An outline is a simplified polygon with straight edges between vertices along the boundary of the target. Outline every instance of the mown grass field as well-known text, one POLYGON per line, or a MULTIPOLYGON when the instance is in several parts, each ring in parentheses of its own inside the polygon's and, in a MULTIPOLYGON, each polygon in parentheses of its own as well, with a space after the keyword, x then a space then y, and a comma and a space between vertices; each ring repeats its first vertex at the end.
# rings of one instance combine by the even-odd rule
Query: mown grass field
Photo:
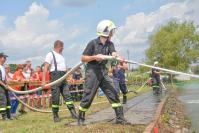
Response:
MULTIPOLYGON (((100 132, 107 133, 134 133, 132 132, 138 133, 143 131, 145 127, 145 125, 135 125, 127 126, 119 125, 108 123, 100 123, 87 125, 82 127, 74 126, 65 126, 65 123, 71 122, 76 120, 70 118, 70 115, 68 111, 60 112, 59 115, 60 113, 61 122, 59 123, 54 123, 52 120, 52 114, 50 113, 45 114, 36 112, 28 111, 28 113, 19 117, 15 120, 9 121, 4 121, 0 120, 0 133, 64 133, 62 132, 69 133, 84 133, 93 132, 102 133, 100 132)), ((87 111, 86 115, 88 115, 101 110, 105 108, 110 107, 110 105, 107 101, 106 97, 96 97, 93 102, 90 109, 87 111), (94 104, 98 102, 103 102, 99 104, 94 104)), ((144 88, 140 90, 139 94, 146 92, 150 90, 149 87, 144 87, 144 88)), ((136 96, 138 96, 133 93, 128 93, 128 98, 132 98, 136 96)), ((135 90, 135 87, 131 86, 130 88, 129 86, 129 90, 135 90)), ((77 107, 79 106, 79 102, 74 103, 77 107)), ((66 107, 62 105, 60 109, 64 109, 66 107)), ((137 89, 139 88, 138 86, 137 89)))

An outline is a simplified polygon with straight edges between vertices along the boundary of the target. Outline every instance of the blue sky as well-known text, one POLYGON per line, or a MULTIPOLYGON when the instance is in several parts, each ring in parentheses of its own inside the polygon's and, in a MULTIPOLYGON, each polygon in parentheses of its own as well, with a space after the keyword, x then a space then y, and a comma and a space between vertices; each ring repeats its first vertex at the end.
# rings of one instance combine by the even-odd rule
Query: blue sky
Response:
POLYGON ((99 21, 105 19, 111 19, 118 27, 116 33, 113 39, 114 40, 117 51, 125 57, 127 57, 126 51, 129 50, 131 60, 142 61, 144 58, 144 52, 148 46, 147 39, 150 34, 161 25, 162 25, 172 19, 178 19, 179 21, 188 20, 194 21, 197 24, 199 24, 199 14, 198 16, 199 8, 198 9, 199 2, 196 0, 126 0, 51 0, 22 0, 18 1, 8 0, 3 0, 0 5, 0 51, 7 53, 9 56, 8 63, 22 63, 26 60, 32 60, 34 66, 38 65, 42 63, 47 52, 51 51, 54 41, 57 39, 63 40, 65 44, 64 55, 66 57, 66 61, 69 67, 70 67, 77 63, 80 59, 81 54, 87 43, 92 39, 96 37, 96 26, 99 21))

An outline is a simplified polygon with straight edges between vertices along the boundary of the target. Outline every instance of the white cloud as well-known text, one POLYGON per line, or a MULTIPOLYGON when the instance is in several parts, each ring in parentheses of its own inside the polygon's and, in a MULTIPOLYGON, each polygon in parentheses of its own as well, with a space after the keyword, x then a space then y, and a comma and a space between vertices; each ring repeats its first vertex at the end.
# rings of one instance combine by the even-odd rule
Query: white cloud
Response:
POLYGON ((4 25, 5 17, 4 16, 0 16, 0 36, 4 34, 5 29, 6 29, 4 25))
MULTIPOLYGON (((34 64, 39 64, 43 62, 43 58, 48 51, 50 51, 53 46, 54 41, 58 39, 63 40, 66 46, 64 53, 65 57, 69 58, 68 64, 73 64, 79 61, 80 56, 84 48, 86 43, 75 42, 79 36, 85 34, 89 30, 84 26, 79 26, 74 24, 67 27, 60 19, 49 19, 50 11, 40 4, 34 3, 29 7, 29 10, 22 15, 16 18, 14 27, 10 27, 6 25, 6 16, 0 16, 0 50, 5 52, 5 53, 9 54, 9 61, 13 63, 17 63, 29 59, 33 60, 34 64)), ((148 36, 159 26, 167 22, 173 18, 180 20, 193 20, 199 25, 199 7, 198 9, 199 1, 197 0, 188 0, 186 1, 172 2, 161 7, 157 10, 147 14, 140 12, 127 17, 125 21, 124 25, 120 26, 117 31, 113 39, 116 45, 116 48, 126 57, 126 51, 129 50, 131 55, 132 59, 141 59, 144 54, 144 50, 148 47, 147 42, 148 36)), ((85 3, 89 4, 90 0, 86 0, 85 3)), ((77 1, 71 1, 75 3, 79 1, 77 1)), ((53 0, 56 1, 64 1, 60 0, 53 0)))
POLYGON ((61 5, 69 7, 84 7, 92 4, 96 2, 96 0, 53 0, 53 3, 56 5, 61 5))
POLYGON ((79 44, 81 43, 73 43, 71 44, 64 49, 65 56, 68 68, 69 67, 70 67, 75 64, 79 62, 80 60, 80 58, 85 47, 86 46, 81 44, 86 44, 87 43, 83 43, 79 44))
POLYGON ((49 12, 48 10, 41 5, 36 4, 38 3, 33 3, 27 12, 25 12, 24 16, 18 16, 15 22, 15 26, 12 31, 9 32, 6 36, 7 37, 2 38, 3 43, 7 45, 7 47, 12 49, 13 48, 18 49, 25 48, 23 49, 32 47, 45 45, 51 43, 53 39, 55 39, 58 35, 57 33, 60 28, 62 27, 62 23, 61 23, 56 20, 48 20, 49 12))
POLYGON ((15 26, 10 28, 11 27, 6 27, 4 23, 5 19, 5 17, 1 16, 0 19, 0 30, 2 33, 0 32, 0 43, 1 49, 3 48, 4 52, 5 52, 10 55, 8 61, 18 63, 25 60, 30 59, 34 60, 36 65, 41 64, 46 53, 52 49, 54 41, 58 39, 60 39, 64 41, 69 41, 76 38, 77 37, 87 31, 85 27, 83 28, 79 27, 76 25, 72 25, 69 27, 65 26, 64 23, 57 19, 51 20, 49 18, 50 13, 43 5, 35 3, 31 3, 33 4, 30 6, 28 11, 23 14, 25 15, 19 16, 17 17, 15 21, 15 26), (9 32, 4 32, 7 31, 9 32))
MULTIPOLYGON (((119 27, 113 39, 115 43, 120 45, 120 49, 127 49, 131 51, 129 52, 135 53, 135 51, 142 51, 143 56, 144 55, 144 51, 147 47, 147 43, 148 37, 157 27, 166 23, 170 20, 172 19, 176 19, 180 21, 188 20, 192 20, 197 24, 199 24, 199 13, 198 15, 199 9, 199 1, 197 0, 185 0, 187 1, 179 2, 175 2, 169 3, 160 7, 159 9, 148 14, 146 14, 142 12, 132 15, 126 18, 125 24, 119 27), (136 46, 141 44, 146 44, 144 45, 146 46, 142 45, 144 47, 138 47, 136 46), (143 48, 143 50, 140 49, 143 48)), ((123 52, 123 55, 127 53, 123 52)), ((121 50, 124 51, 125 51, 126 50, 121 50)), ((136 57, 139 58, 141 57, 136 57)))
MULTIPOLYGON (((6 22, 5 24, 6 18, 5 16, 0 16, 0 37, 3 36, 5 36, 11 29, 7 27, 6 22)), ((0 40, 1 42, 1 38, 0 40)))
POLYGON ((74 26, 68 27, 68 28, 63 30, 62 32, 65 37, 68 37, 65 39, 69 40, 72 40, 78 36, 82 35, 83 33, 88 32, 88 29, 82 26, 83 27, 75 25, 74 26))
POLYGON ((0 16, 0 25, 1 27, 0 28, 2 28, 2 26, 6 18, 4 17, 6 16, 0 16))
MULTIPOLYGON (((19 59, 17 62, 17 63, 22 64, 26 62, 28 60, 30 60, 32 62, 33 68, 38 65, 41 65, 42 61, 43 59, 44 61, 44 57, 42 56, 35 56, 33 57, 27 57, 24 59, 19 59), (37 63, 39 64, 35 64, 35 62, 37 63)), ((16 60, 9 60, 10 65, 11 64, 15 64, 16 62, 16 60)), ((10 58, 10 57, 9 56, 9 58, 10 58)))

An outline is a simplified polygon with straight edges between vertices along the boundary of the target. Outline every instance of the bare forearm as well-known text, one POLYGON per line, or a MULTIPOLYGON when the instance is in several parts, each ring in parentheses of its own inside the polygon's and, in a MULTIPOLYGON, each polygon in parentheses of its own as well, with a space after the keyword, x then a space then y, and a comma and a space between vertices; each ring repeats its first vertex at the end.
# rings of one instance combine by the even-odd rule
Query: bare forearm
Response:
POLYGON ((46 80, 46 76, 49 66, 46 62, 44 65, 44 69, 42 75, 42 82, 45 82, 46 80))
POLYGON ((110 54, 114 57, 117 57, 118 56, 117 52, 112 52, 112 54, 110 54))
POLYGON ((5 83, 3 83, 0 79, 0 85, 5 86, 3 87, 7 87, 5 85, 5 83))
POLYGON ((125 65, 120 65, 119 67, 125 70, 128 70, 128 68, 127 64, 123 64, 125 65))
POLYGON ((160 74, 162 72, 158 71, 155 71, 155 74, 160 74))
POLYGON ((45 82, 46 76, 47 71, 45 69, 42 74, 42 82, 45 82))
POLYGON ((81 61, 86 63, 91 61, 96 60, 95 55, 91 56, 83 55, 82 54, 81 61))

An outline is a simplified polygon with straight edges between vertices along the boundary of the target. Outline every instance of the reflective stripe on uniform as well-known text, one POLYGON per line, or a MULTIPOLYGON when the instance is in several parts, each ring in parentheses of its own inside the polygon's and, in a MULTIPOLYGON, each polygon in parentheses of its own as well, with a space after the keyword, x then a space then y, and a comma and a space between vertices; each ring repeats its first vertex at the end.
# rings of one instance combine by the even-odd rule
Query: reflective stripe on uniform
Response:
POLYGON ((66 106, 67 105, 73 104, 73 101, 68 101, 70 102, 65 102, 66 106))
POLYGON ((87 110, 87 109, 80 106, 79 109, 81 111, 86 112, 87 110))
POLYGON ((11 106, 8 106, 5 108, 10 109, 11 109, 11 106))
POLYGON ((7 109, 5 108, 0 108, 0 111, 5 111, 7 109))
POLYGON ((114 108, 122 106, 121 103, 113 103, 112 106, 112 108, 114 108))
POLYGON ((151 86, 154 87, 160 87, 158 86, 151 86))
POLYGON ((59 108, 59 105, 52 105, 52 108, 59 108))

